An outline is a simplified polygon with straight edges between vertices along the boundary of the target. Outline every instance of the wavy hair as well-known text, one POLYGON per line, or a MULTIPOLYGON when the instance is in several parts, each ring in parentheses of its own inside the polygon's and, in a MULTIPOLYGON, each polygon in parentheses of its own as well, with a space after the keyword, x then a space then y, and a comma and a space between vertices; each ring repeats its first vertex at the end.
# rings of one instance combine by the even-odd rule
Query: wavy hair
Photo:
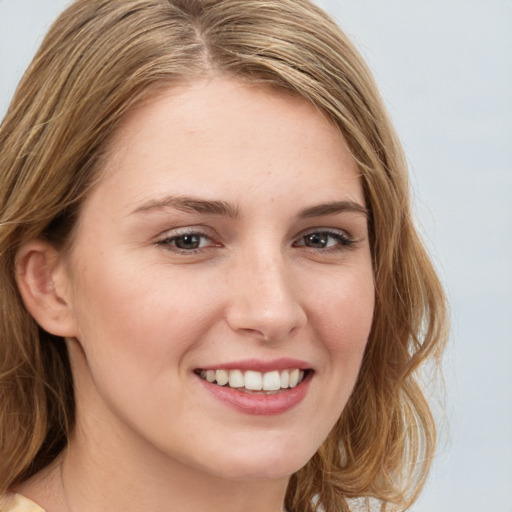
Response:
POLYGON ((376 295, 373 326, 356 386, 336 426, 308 464, 291 477, 286 496, 286 508, 295 512, 347 512, 357 497, 367 510, 375 498, 383 510, 404 509, 414 501, 425 480, 435 449, 436 431, 432 414, 418 378, 418 367, 427 360, 438 360, 446 339, 446 305, 443 290, 412 222, 406 164, 401 148, 368 68, 343 31, 319 8, 307 0, 77 0, 62 14, 51 28, 20 83, 0 130, 0 493, 49 464, 64 447, 74 420, 74 401, 71 371, 64 341, 41 330, 25 309, 16 285, 14 265, 17 249, 26 241, 41 236, 61 248, 70 242, 81 202, 96 179, 112 133, 127 111, 160 89, 215 73, 291 92, 312 103, 338 127, 358 164, 370 212, 369 223, 376 295))

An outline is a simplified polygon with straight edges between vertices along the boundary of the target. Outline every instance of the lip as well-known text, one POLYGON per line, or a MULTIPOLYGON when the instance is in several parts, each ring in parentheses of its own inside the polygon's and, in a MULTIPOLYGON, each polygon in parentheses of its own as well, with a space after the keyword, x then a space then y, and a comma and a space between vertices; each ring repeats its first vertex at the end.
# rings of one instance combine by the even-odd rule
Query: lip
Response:
POLYGON ((220 369, 231 370, 238 369, 244 371, 251 370, 258 371, 263 373, 275 370, 283 370, 297 368, 301 370, 311 370, 312 366, 305 361, 291 358, 282 358, 266 361, 258 359, 247 359, 236 361, 232 361, 228 363, 222 363, 201 367, 202 370, 215 370, 220 369))
MULTIPOLYGON (((250 415, 270 416, 282 414, 290 410, 299 405, 306 396, 311 381, 314 373, 312 371, 307 374, 302 382, 293 388, 284 389, 274 394, 246 393, 227 386, 219 386, 209 382, 197 376, 198 381, 211 395, 221 402, 233 408, 239 412, 250 415)), ((231 369, 241 369, 239 365, 231 369)), ((272 368, 276 369, 274 365, 272 368)))

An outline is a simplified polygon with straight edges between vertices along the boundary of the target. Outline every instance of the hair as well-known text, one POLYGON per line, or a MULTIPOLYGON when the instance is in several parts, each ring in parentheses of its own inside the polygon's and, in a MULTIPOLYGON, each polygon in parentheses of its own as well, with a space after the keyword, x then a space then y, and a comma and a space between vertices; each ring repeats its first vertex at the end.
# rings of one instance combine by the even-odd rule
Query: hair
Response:
POLYGON ((74 421, 73 381, 64 341, 40 329, 24 307, 15 280, 15 256, 23 242, 43 237, 60 249, 68 245, 82 203, 97 176, 108 147, 109 138, 128 111, 160 89, 218 74, 286 91, 306 99, 326 115, 340 131, 359 167, 369 211, 369 229, 376 291, 374 319, 358 380, 351 396, 333 430, 310 461, 291 477, 286 496, 286 509, 296 512, 346 512, 357 497, 368 510, 374 497, 383 510, 406 508, 415 500, 425 480, 435 450, 436 432, 433 417, 420 383, 418 367, 428 359, 438 363, 446 338, 446 304, 443 291, 429 258, 413 225, 405 158, 372 77, 363 60, 339 27, 319 8, 307 0, 78 0, 62 13, 48 33, 19 86, 0 129, 0 467, 0 493, 48 465, 65 446, 74 421))

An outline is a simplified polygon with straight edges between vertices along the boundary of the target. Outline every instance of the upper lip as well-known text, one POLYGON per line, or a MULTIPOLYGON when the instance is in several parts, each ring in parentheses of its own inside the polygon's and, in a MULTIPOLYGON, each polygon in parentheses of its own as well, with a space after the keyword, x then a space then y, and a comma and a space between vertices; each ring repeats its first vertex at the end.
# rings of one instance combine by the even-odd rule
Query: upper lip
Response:
POLYGON ((270 360, 252 359, 247 359, 236 361, 225 362, 216 364, 208 364, 210 365, 200 367, 201 370, 215 370, 219 369, 232 370, 236 369, 241 370, 250 370, 262 372, 266 372, 276 370, 294 369, 307 370, 312 369, 311 364, 304 361, 292 358, 281 358, 270 360))

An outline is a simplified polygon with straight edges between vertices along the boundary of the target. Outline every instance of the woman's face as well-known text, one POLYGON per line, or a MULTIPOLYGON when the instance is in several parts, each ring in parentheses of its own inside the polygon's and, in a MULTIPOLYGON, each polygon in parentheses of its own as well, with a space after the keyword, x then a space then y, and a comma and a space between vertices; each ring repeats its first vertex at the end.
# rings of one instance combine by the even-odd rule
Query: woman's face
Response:
POLYGON ((78 427, 114 452, 149 454, 167 463, 223 478, 260 479, 287 477, 306 463, 326 437, 342 411, 354 385, 372 322, 374 287, 363 190, 356 165, 334 127, 308 102, 272 90, 219 78, 185 87, 172 89, 134 110, 117 130, 103 175, 83 205, 73 248, 65 265, 76 338, 68 341, 77 392, 78 427))

